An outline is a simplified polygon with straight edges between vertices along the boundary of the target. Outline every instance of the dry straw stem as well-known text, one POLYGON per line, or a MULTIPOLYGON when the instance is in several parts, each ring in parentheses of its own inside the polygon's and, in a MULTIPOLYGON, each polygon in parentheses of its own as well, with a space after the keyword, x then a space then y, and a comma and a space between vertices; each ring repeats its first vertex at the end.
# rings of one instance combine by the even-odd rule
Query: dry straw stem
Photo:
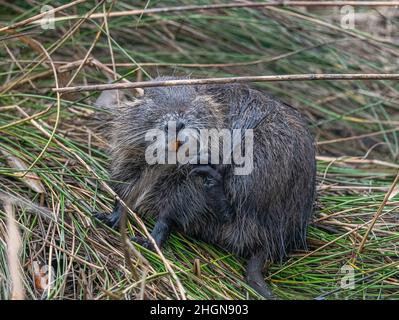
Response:
POLYGON ((340 158, 335 157, 321 156, 316 156, 316 159, 320 161, 333 162, 353 163, 356 164, 372 164, 389 167, 399 169, 399 164, 392 163, 375 159, 368 159, 353 157, 338 157, 340 158))
POLYGON ((20 263, 19 262, 19 257, 21 246, 21 239, 15 219, 14 212, 14 208, 11 202, 4 201, 4 209, 7 215, 7 227, 8 231, 7 242, 7 247, 8 265, 12 286, 12 290, 11 299, 16 300, 23 300, 25 296, 20 263))
POLYGON ((323 141, 318 141, 317 144, 318 146, 323 145, 337 143, 354 140, 357 140, 369 137, 372 137, 385 134, 388 133, 392 133, 398 131, 399 131, 399 127, 396 127, 391 129, 374 132, 360 135, 352 136, 341 138, 334 139, 323 141))
MULTIPOLYGON (((399 6, 399 1, 271 1, 266 3, 252 2, 224 4, 200 5, 194 5, 145 9, 139 9, 116 12, 109 13, 109 18, 133 15, 156 14, 174 12, 199 11, 238 8, 256 8, 302 6, 306 7, 317 6, 327 7, 336 6, 343 6, 347 5, 360 7, 392 7, 399 6)), ((86 0, 77 0, 70 3, 53 9, 16 23, 12 25, 0 28, 0 32, 14 29, 34 23, 41 23, 37 21, 46 16, 47 17, 60 11, 84 2, 86 0)), ((78 15, 69 16, 50 19, 46 19, 46 22, 52 22, 82 18, 78 15)), ((104 13, 98 13, 91 16, 92 19, 104 18, 104 13)))
POLYGON ((150 81, 126 83, 103 84, 97 85, 77 86, 71 87, 53 88, 53 92, 64 93, 69 92, 92 91, 100 91, 120 89, 138 88, 189 85, 223 84, 239 83, 258 82, 296 81, 330 80, 399 80, 399 74, 293 74, 291 75, 281 75, 259 76, 251 76, 218 78, 186 79, 159 81, 150 81))
MULTIPOLYGON (((178 298, 186 300, 185 290, 180 280, 177 276, 175 272, 172 267, 159 248, 143 222, 136 213, 131 210, 122 199, 121 200, 118 196, 106 182, 100 179, 100 178, 94 170, 72 149, 67 147, 55 138, 48 132, 36 121, 32 119, 31 122, 36 128, 49 138, 62 149, 72 154, 94 177, 100 181, 105 190, 109 192, 115 199, 119 201, 124 208, 132 215, 144 233, 146 237, 150 240, 164 265, 168 272, 175 281, 180 295, 178 298)), ((26 112, 19 107, 16 108, 26 117, 30 116, 26 112)))
POLYGON ((381 215, 385 206, 399 181, 399 170, 393 182, 385 196, 380 206, 374 216, 358 248, 357 254, 358 252, 358 254, 362 253, 363 250, 368 237, 376 222, 381 215))
POLYGON ((47 16, 55 13, 56 12, 63 10, 76 5, 80 3, 87 1, 85 0, 77 0, 72 2, 53 9, 42 13, 22 21, 14 24, 10 26, 0 28, 0 32, 6 31, 11 29, 15 29, 24 26, 40 19, 45 16, 47 16))
POLYGON ((307 253, 300 257, 292 263, 290 263, 280 269, 272 274, 269 275, 268 278, 269 279, 280 273, 303 260, 319 252, 323 249, 329 246, 350 235, 355 233, 365 227, 369 225, 369 229, 370 229, 370 225, 374 225, 375 221, 373 219, 364 223, 353 226, 355 227, 344 233, 330 241, 320 246, 314 250, 308 253, 307 253))
POLYGON ((89 58, 92 51, 96 45, 99 40, 102 33, 102 30, 106 22, 106 20, 112 8, 112 5, 109 10, 105 13, 104 18, 104 20, 101 25, 95 36, 95 38, 90 47, 87 51, 84 58, 82 60, 81 64, 80 64, 75 72, 69 80, 67 84, 68 87, 73 81, 79 73, 86 63, 89 58))
MULTIPOLYGON (((36 59, 40 59, 40 61, 36 62, 32 68, 26 72, 23 76, 18 78, 11 84, 2 89, 1 93, 3 94, 10 90, 15 86, 25 79, 35 68, 47 60, 48 60, 53 70, 57 71, 55 68, 50 55, 54 52, 72 36, 79 28, 93 13, 101 3, 95 6, 88 12, 84 16, 81 20, 74 24, 74 26, 61 38, 45 50, 41 43, 36 40, 29 37, 23 36, 19 36, 18 39, 19 39, 33 49, 34 51, 39 53, 39 57, 36 59)), ((16 31, 6 29, 5 32, 14 34, 16 31)))
MULTIPOLYGON (((57 100, 56 105, 56 117, 52 132, 50 137, 46 144, 40 153, 25 172, 22 176, 22 178, 31 170, 44 154, 50 144, 52 139, 54 136, 58 126, 60 118, 61 106, 61 94, 57 92, 56 96, 57 100)), ((50 55, 44 47, 39 43, 38 43, 42 51, 47 58, 48 61, 54 74, 54 80, 56 88, 60 87, 59 86, 58 79, 57 70, 54 64, 50 55)))
MULTIPOLYGON (((122 76, 117 73, 101 62, 94 58, 90 58, 90 62, 89 60, 88 62, 90 65, 98 67, 99 69, 112 76, 115 78, 119 78, 121 82, 126 83, 133 83, 128 80, 123 78, 122 77, 122 76)), ((144 91, 140 88, 134 88, 134 92, 135 96, 142 96, 144 93, 144 91)))
MULTIPOLYGON (((306 7, 317 6, 322 7, 343 6, 347 5, 360 7, 388 7, 399 6, 399 1, 271 1, 266 3, 254 2, 234 3, 226 4, 194 5, 170 7, 165 7, 146 9, 138 9, 115 12, 111 12, 109 15, 110 18, 115 17, 119 17, 133 15, 156 14, 175 12, 202 11, 207 10, 227 9, 238 8, 257 8, 280 7, 292 7, 301 6, 306 7)), ((70 16, 62 17, 45 20, 53 23, 54 22, 80 18, 79 14, 70 16)), ((91 16, 93 19, 102 18, 104 17, 104 13, 98 13, 91 16)), ((23 21, 19 23, 23 25, 34 22, 42 17, 42 15, 36 19, 31 18, 29 22, 25 23, 23 21)), ((7 28, 15 28, 15 26, 11 26, 7 28)))
MULTIPOLYGON (((49 62, 51 68, 54 75, 54 80, 56 88, 59 88, 57 69, 56 68, 51 57, 51 53, 76 31, 79 26, 94 12, 98 5, 97 5, 88 12, 83 20, 76 24, 76 28, 69 32, 69 35, 65 36, 63 40, 51 51, 46 50, 43 45, 39 42, 35 40, 26 38, 25 41, 28 41, 28 45, 31 46, 33 42, 35 49, 40 52, 44 57, 32 69, 21 78, 17 79, 15 85, 27 75, 31 71, 37 66, 46 60, 49 62)), ((56 92, 56 117, 53 129, 48 141, 40 153, 25 172, 22 176, 23 177, 29 172, 42 157, 49 146, 54 136, 58 126, 60 118, 61 106, 61 94, 56 92)), ((8 87, 4 90, 6 91, 11 89, 11 87, 8 87)), ((84 64, 84 60, 80 65, 84 64)), ((4 93, 4 91, 1 92, 4 93)))
MULTIPOLYGON (((0 92, 6 91, 10 88, 15 88, 24 84, 31 81, 36 80, 43 78, 45 78, 54 73, 54 70, 50 69, 44 71, 33 74, 31 76, 27 76, 23 78, 18 78, 17 80, 9 82, 6 84, 2 86, 0 86, 0 92)), ((63 65, 57 68, 57 72, 60 73, 65 73, 70 71, 76 68, 81 64, 83 60, 78 60, 63 65)), ((4 129, 5 125, 4 127, 0 127, 0 130, 4 129)), ((90 64, 89 60, 85 63, 90 64)), ((7 127, 9 126, 8 124, 7 127)))

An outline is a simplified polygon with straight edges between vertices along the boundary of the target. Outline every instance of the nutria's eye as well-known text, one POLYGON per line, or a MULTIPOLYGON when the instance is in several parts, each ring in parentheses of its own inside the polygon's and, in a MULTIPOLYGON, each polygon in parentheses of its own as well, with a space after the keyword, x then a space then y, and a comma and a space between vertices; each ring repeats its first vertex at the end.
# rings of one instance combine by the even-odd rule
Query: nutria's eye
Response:
POLYGON ((181 130, 185 128, 185 123, 182 121, 178 121, 176 124, 176 131, 179 132, 181 130))

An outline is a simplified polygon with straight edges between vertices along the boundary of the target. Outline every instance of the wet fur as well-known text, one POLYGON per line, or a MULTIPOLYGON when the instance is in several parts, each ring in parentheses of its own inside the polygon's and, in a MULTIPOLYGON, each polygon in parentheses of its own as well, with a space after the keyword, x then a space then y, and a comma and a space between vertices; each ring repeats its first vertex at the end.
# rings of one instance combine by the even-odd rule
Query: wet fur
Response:
MULTIPOLYGON (((142 216, 152 216, 161 221, 168 221, 171 228, 221 247, 242 257, 249 259, 247 279, 251 286, 266 297, 271 296, 261 281, 260 271, 266 261, 271 262, 280 261, 292 250, 306 247, 306 229, 311 216, 315 192, 315 148, 313 139, 298 110, 247 86, 239 85, 224 85, 219 86, 178 86, 146 89, 144 96, 131 102, 125 102, 117 111, 110 127, 111 137, 111 179, 118 182, 113 184, 113 188, 124 201, 142 216), (233 166, 224 167, 223 188, 226 198, 234 212, 230 219, 220 219, 219 213, 214 210, 202 176, 189 174, 195 165, 148 165, 144 158, 145 143, 143 137, 143 132, 154 127, 161 128, 166 120, 176 120, 185 121, 186 127, 203 128, 231 128, 254 129, 254 171, 248 176, 233 175, 233 166)), ((118 217, 117 211, 113 214, 118 217)))

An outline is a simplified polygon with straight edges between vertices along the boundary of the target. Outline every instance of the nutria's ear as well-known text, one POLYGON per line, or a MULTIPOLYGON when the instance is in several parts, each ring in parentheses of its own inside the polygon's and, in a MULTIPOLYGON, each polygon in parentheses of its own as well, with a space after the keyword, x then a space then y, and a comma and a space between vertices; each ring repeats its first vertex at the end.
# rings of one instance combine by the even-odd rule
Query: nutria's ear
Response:
POLYGON ((95 103, 96 106, 98 107, 107 109, 112 108, 118 105, 118 99, 123 100, 124 96, 122 92, 117 90, 108 90, 106 91, 102 91, 100 95, 97 99, 95 103))
POLYGON ((133 91, 133 95, 138 98, 144 96, 145 91, 144 90, 143 88, 134 88, 133 91))

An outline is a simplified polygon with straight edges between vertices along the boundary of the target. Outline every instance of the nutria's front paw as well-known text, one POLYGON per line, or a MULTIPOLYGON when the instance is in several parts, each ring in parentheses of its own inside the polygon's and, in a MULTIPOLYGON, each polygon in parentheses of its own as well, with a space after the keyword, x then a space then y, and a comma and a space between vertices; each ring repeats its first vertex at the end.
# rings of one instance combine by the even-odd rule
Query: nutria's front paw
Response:
POLYGON ((214 168, 210 165, 199 165, 195 167, 195 168, 191 170, 190 175, 197 175, 202 176, 205 178, 204 183, 204 187, 208 190, 212 189, 213 188, 221 186, 223 177, 222 176, 217 169, 214 168))
POLYGON ((120 216, 117 214, 113 213, 97 212, 93 212, 93 217, 94 217, 113 229, 117 229, 119 225, 120 220, 120 216))
POLYGON ((198 175, 204 177, 204 187, 207 193, 207 203, 209 207, 212 211, 216 213, 222 223, 225 223, 232 220, 234 216, 234 211, 231 206, 227 198, 225 193, 223 184, 224 184, 222 171, 221 167, 215 168, 210 165, 197 165, 192 171, 191 169, 190 175, 198 175))
POLYGON ((137 236, 136 237, 132 237, 131 240, 134 242, 147 249, 155 252, 155 249, 152 243, 147 239, 143 237, 137 236))

